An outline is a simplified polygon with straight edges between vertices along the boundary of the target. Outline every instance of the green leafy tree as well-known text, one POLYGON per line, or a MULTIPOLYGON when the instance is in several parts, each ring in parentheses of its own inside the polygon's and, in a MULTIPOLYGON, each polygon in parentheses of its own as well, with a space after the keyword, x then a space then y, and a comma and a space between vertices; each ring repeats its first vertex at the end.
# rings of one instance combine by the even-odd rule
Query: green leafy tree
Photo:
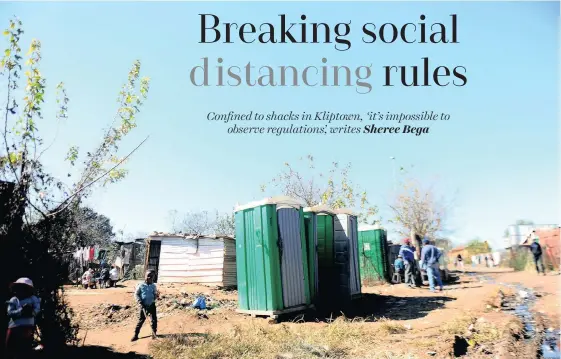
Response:
POLYGON ((313 206, 321 204, 329 206, 334 209, 349 208, 358 211, 360 222, 375 224, 381 220, 376 217, 379 208, 369 203, 367 193, 358 185, 351 180, 351 163, 343 166, 333 161, 331 168, 325 171, 317 170, 313 155, 308 155, 307 157, 299 159, 305 164, 299 168, 293 166, 287 162, 284 169, 268 183, 261 186, 261 190, 264 194, 270 187, 285 195, 299 200, 308 206, 313 206))
POLYGON ((115 234, 109 218, 96 212, 92 208, 86 207, 80 207, 75 212, 74 218, 75 224, 74 234, 76 238, 73 242, 83 246, 104 245, 108 245, 115 236, 115 234))
POLYGON ((3 92, 3 124, 0 128, 0 181, 13 184, 3 222, 2 238, 6 250, 2 251, 2 262, 10 268, 10 273, 1 279, 1 300, 7 300, 7 282, 24 273, 34 277, 35 285, 43 300, 43 318, 38 322, 46 347, 54 348, 76 339, 76 328, 71 322, 71 312, 65 302, 62 284, 68 276, 61 264, 68 249, 75 245, 76 233, 84 233, 84 229, 76 228, 76 219, 81 220, 88 216, 79 205, 96 187, 119 181, 125 177, 126 171, 122 165, 146 140, 121 156, 120 149, 126 136, 137 126, 137 116, 147 96, 149 88, 149 79, 140 76, 141 62, 135 61, 119 94, 117 110, 110 125, 106 129, 99 145, 90 151, 81 152, 77 146, 70 147, 66 156, 70 173, 64 182, 46 172, 42 162, 42 156, 50 147, 40 135, 40 127, 44 125, 55 125, 53 118, 58 122, 67 121, 69 100, 63 82, 55 86, 57 109, 56 113, 46 117, 43 108, 47 91, 47 82, 41 71, 42 51, 41 41, 35 39, 31 41, 28 52, 24 55, 21 46, 22 22, 15 17, 3 32, 7 45, 0 58, 3 92), (19 230, 23 231, 21 236, 10 235, 19 230), (78 173, 75 177, 70 172, 78 173))
POLYGON ((466 249, 470 255, 486 254, 487 253, 491 252, 492 250, 491 246, 489 245, 487 241, 484 241, 478 238, 472 240, 467 244, 466 249))

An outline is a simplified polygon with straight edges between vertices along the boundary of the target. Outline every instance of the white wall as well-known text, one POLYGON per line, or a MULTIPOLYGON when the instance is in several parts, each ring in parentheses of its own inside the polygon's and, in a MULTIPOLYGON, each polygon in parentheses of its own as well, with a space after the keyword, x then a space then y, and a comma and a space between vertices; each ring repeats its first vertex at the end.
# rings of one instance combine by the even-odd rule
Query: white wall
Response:
POLYGON ((199 238, 201 239, 188 239, 172 237, 161 237, 162 241, 158 273, 158 282, 163 283, 197 283, 209 285, 222 285, 223 278, 224 258, 224 244, 223 239, 199 238))

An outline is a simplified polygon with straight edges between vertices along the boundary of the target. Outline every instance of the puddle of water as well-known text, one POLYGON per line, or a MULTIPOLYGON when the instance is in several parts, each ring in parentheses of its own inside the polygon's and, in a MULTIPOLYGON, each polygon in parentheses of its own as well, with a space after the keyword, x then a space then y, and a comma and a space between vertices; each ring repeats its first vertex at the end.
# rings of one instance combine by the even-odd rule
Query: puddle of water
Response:
MULTIPOLYGON (((527 340, 533 339, 536 335, 536 328, 535 321, 530 309, 535 304, 536 296, 532 289, 526 287, 519 283, 507 283, 501 282, 500 285, 517 290, 516 299, 514 303, 506 303, 506 308, 503 309, 504 311, 511 312, 520 319, 524 327, 524 338, 527 340)), ((558 343, 559 343, 560 334, 559 330, 548 330, 544 334, 540 350, 540 354, 545 359, 561 359, 561 355, 558 343)), ((494 279, 484 275, 478 276, 481 282, 485 282, 493 284, 497 284, 494 279)), ((472 275, 477 276, 474 272, 472 275)))
POLYGON ((541 347, 541 354, 544 359, 556 359, 561 358, 559 346, 558 346, 560 334, 560 330, 552 330, 548 329, 545 333, 543 341, 541 347))

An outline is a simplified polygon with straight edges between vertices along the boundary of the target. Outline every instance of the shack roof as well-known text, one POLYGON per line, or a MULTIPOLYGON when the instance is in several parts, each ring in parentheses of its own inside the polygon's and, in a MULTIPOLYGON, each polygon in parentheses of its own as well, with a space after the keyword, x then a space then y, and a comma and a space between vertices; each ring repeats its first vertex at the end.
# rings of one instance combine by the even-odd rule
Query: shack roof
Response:
POLYGON ((461 246, 459 247, 453 248, 448 251, 449 253, 460 252, 465 250, 466 248, 465 246, 461 246))
POLYGON ((257 207, 269 204, 274 204, 278 207, 288 207, 300 209, 305 205, 300 201, 296 199, 286 196, 276 196, 274 197, 269 197, 262 200, 256 201, 251 202, 244 205, 236 205, 235 212, 243 210, 257 207))
POLYGON ((164 238, 171 238, 194 239, 206 238, 210 239, 220 239, 235 240, 235 238, 231 236, 227 235, 201 235, 189 234, 177 233, 157 232, 153 232, 148 236, 147 241, 154 240, 161 240, 164 238))
POLYGON ((539 239, 539 243, 542 245, 545 244, 558 246, 561 230, 560 228, 537 228, 531 232, 527 235, 525 239, 520 245, 525 246, 531 245, 533 242, 533 237, 534 233, 539 239))

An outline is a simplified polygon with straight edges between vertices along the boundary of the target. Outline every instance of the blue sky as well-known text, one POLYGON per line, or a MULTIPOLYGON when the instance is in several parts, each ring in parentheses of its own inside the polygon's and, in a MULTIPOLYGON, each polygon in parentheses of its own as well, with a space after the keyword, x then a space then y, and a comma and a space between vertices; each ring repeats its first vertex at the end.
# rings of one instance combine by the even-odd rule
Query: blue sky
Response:
MULTIPOLYGON (((352 179, 368 191, 371 202, 380 206, 382 218, 390 218, 387 206, 394 184, 391 156, 396 157, 396 166, 415 166, 409 174, 427 184, 433 184, 443 196, 455 201, 448 225, 457 243, 479 236, 498 244, 505 227, 518 219, 530 219, 538 223, 559 223, 558 133, 558 57, 559 3, 429 3, 84 3, 0 3, 0 13, 5 24, 13 13, 23 20, 26 32, 24 43, 38 37, 44 46, 42 71, 51 86, 64 80, 71 98, 69 119, 59 130, 57 141, 44 159, 49 170, 64 178, 68 167, 61 162, 69 145, 78 144, 84 150, 94 147, 102 135, 102 128, 109 124, 116 107, 115 98, 133 60, 141 59, 143 74, 152 77, 150 96, 140 115, 139 126, 122 147, 124 153, 149 134, 151 139, 128 162, 129 176, 122 182, 99 191, 89 200, 93 207, 110 218, 117 229, 133 232, 169 230, 168 211, 229 210, 235 205, 263 197, 258 188, 281 170, 284 162, 293 162, 310 153, 322 168, 333 162, 352 162, 352 179), (422 136, 309 136, 260 136, 227 135, 225 125, 206 121, 206 113, 231 111, 319 111, 350 112, 385 111, 414 113, 427 110, 450 113, 451 121, 432 125, 430 134, 422 136), (220 87, 198 88, 189 83, 189 71, 205 57, 212 59, 223 57, 225 65, 271 65, 318 66, 323 56, 332 64, 373 65, 374 89, 369 95, 358 95, 353 88, 277 88, 220 87), (214 13, 224 21, 275 22, 281 12, 294 19, 305 13, 310 21, 334 23, 352 20, 352 49, 340 53, 330 45, 198 44, 200 13, 214 13), (362 23, 416 22, 422 13, 430 20, 447 22, 450 13, 458 14, 459 45, 364 44, 360 41, 362 23), (468 86, 461 87, 426 88, 382 87, 382 65, 421 65, 421 58, 427 56, 432 64, 467 67, 468 86)), ((39 126, 47 140, 56 134, 52 95, 46 107, 47 116, 39 126)))

